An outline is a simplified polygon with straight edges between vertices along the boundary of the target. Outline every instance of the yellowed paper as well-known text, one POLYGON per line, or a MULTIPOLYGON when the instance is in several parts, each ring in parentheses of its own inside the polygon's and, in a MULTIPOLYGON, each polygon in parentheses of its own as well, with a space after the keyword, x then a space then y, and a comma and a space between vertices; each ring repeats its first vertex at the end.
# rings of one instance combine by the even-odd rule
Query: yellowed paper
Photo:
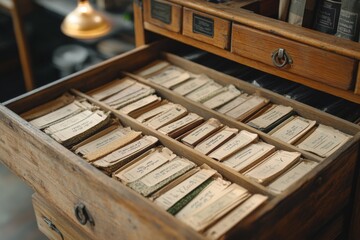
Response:
POLYGON ((146 122, 144 124, 151 128, 156 129, 158 129, 177 120, 181 118, 187 114, 187 110, 183 107, 179 105, 175 104, 174 107, 158 115, 146 122))
POLYGON ((185 83, 182 84, 174 88, 173 91, 183 96, 184 96, 196 90, 205 85, 212 80, 205 75, 191 75, 191 79, 185 83))
POLYGON ((125 114, 129 114, 130 113, 140 109, 149 105, 156 102, 160 102, 161 100, 161 98, 155 95, 152 95, 148 96, 135 102, 128 105, 118 110, 121 112, 125 114))
POLYGON ((242 120, 246 118, 248 115, 248 113, 250 113, 254 111, 254 109, 258 109, 260 105, 261 106, 265 105, 266 102, 268 102, 268 100, 264 98, 257 96, 252 96, 252 97, 238 106, 226 113, 226 115, 227 115, 234 118, 238 120, 242 120))
POLYGON ((88 93, 90 96, 100 101, 101 101, 119 92, 124 90, 129 87, 135 84, 134 80, 128 77, 123 78, 119 80, 120 79, 115 80, 88 93))
POLYGON ((217 83, 212 80, 203 86, 190 93, 186 95, 186 97, 196 102, 203 102, 225 91, 226 89, 221 85, 217 83))
POLYGON ((273 107, 266 112, 260 116, 250 121, 248 124, 249 125, 256 128, 261 129, 267 128, 274 123, 287 115, 293 111, 293 108, 291 107, 280 105, 274 105, 273 107))
POLYGON ((153 109, 143 114, 136 118, 136 120, 142 123, 149 120, 157 115, 162 113, 174 107, 174 104, 172 103, 167 103, 153 109))
POLYGON ((230 85, 226 87, 226 91, 223 92, 211 98, 203 103, 204 105, 205 106, 211 109, 214 109, 219 107, 229 102, 237 97, 241 94, 241 91, 236 88, 235 86, 231 85, 230 85))
POLYGON ((220 107, 216 110, 219 112, 224 114, 237 107, 243 103, 251 98, 253 96, 246 94, 248 93, 244 93, 242 94, 233 100, 223 106, 220 107))
POLYGON ((158 129, 158 131, 164 134, 168 134, 193 122, 198 120, 202 119, 201 117, 194 113, 189 113, 188 115, 176 121, 158 129))

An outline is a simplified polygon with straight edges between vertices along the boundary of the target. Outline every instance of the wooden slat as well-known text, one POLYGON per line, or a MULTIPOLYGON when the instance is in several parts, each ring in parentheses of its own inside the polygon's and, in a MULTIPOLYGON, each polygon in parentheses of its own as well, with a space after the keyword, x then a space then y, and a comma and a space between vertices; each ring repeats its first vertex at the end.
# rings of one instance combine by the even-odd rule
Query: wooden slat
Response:
POLYGON ((146 40, 143 23, 143 8, 139 5, 140 1, 134 1, 133 3, 133 7, 134 15, 136 16, 134 19, 135 38, 135 44, 138 48, 139 47, 146 44, 146 40))
POLYGON ((8 11, 11 11, 9 10, 13 9, 13 4, 12 0, 0 0, 0 8, 2 8, 8 11))
POLYGON ((169 38, 195 47, 231 60, 260 70, 266 72, 270 74, 276 75, 281 77, 304 85, 345 99, 356 103, 360 103, 360 95, 354 94, 354 92, 340 89, 318 82, 312 80, 298 75, 276 69, 273 67, 263 63, 247 58, 241 56, 235 55, 230 52, 199 41, 180 34, 173 33, 160 28, 151 24, 144 22, 145 29, 155 33, 160 34, 169 38))

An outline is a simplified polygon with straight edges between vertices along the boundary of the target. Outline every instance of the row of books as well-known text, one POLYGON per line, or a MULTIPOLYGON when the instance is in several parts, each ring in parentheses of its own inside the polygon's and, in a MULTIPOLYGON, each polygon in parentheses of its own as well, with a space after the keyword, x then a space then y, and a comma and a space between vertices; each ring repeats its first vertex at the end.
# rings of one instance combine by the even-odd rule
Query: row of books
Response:
POLYGON ((284 21, 287 21, 292 24, 306 27, 316 29, 316 30, 330 34, 335 34, 336 36, 356 41, 359 39, 359 28, 360 2, 356 0, 323 0, 319 1, 313 0, 280 0, 279 13, 279 18, 284 21))
MULTIPOLYGON (((254 95, 248 94, 232 85, 224 86, 211 79, 205 75, 196 75, 162 60, 158 60, 143 68, 136 72, 136 74, 158 85, 174 91, 174 94, 178 94, 196 102, 202 103, 206 107, 245 123, 254 128, 263 131, 280 140, 294 145, 302 149, 316 154, 321 157, 327 157, 348 141, 352 137, 346 134, 327 126, 321 124, 317 125, 314 121, 298 116, 291 107, 270 103, 269 99, 254 95)), ((109 85, 105 87, 115 89, 114 85, 109 85)), ((95 99, 98 96, 94 95, 95 99)))

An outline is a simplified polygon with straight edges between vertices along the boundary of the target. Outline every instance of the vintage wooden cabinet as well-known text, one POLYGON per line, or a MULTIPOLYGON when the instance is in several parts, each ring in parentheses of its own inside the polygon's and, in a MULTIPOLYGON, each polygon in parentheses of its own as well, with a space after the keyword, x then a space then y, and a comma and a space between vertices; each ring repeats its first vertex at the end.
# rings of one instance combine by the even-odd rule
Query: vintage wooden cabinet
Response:
POLYGON ((158 138, 166 147, 198 164, 206 163, 228 179, 247 188, 252 192, 265 194, 270 198, 264 205, 237 225, 226 237, 230 239, 320 239, 359 238, 360 211, 359 172, 359 151, 360 127, 305 105, 260 88, 168 53, 187 44, 216 54, 222 57, 310 86, 355 102, 360 103, 360 97, 357 93, 357 67, 360 56, 360 44, 297 27, 250 12, 249 9, 271 17, 274 13, 274 1, 252 1, 251 8, 244 10, 235 8, 240 1, 231 1, 224 4, 216 4, 201 0, 188 1, 178 0, 146 0, 134 2, 138 48, 7 102, 0 106, 0 160, 35 190, 33 202, 39 227, 50 239, 205 239, 202 235, 119 182, 107 176, 20 117, 21 113, 57 97, 67 91, 85 98, 104 109, 112 110, 83 93, 126 74, 153 87, 161 97, 169 99, 206 118, 215 117, 228 126, 257 133, 263 140, 274 145, 279 149, 301 152, 303 157, 319 162, 318 166, 284 193, 277 196, 261 185, 250 181, 239 173, 146 126, 119 112, 113 112, 123 124, 158 138), (266 134, 202 106, 170 91, 130 74, 135 70, 159 58, 163 59, 195 73, 204 73, 219 83, 232 84, 249 93, 256 93, 269 99, 273 102, 293 107, 300 115, 338 129, 353 136, 350 141, 329 157, 324 159, 273 138, 266 134), (287 60, 271 57, 280 48, 285 49, 294 61, 290 64, 287 60), (202 26, 194 30, 196 23, 202 26))

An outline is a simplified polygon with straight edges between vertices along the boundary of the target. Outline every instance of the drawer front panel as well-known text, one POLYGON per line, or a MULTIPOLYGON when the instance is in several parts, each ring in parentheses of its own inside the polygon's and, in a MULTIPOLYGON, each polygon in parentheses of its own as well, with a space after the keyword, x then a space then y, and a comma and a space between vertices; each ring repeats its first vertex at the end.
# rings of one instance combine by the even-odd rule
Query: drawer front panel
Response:
POLYGON ((207 14, 196 11, 188 8, 184 8, 183 31, 183 35, 193 38, 198 40, 215 46, 223 49, 227 49, 229 48, 231 25, 230 21, 226 20, 207 14))
POLYGON ((162 0, 144 0, 143 5, 144 3, 144 17, 145 21, 174 32, 181 32, 182 18, 182 6, 175 4, 162 0))
POLYGON ((311 79, 332 86, 342 89, 347 90, 352 87, 352 82, 356 61, 352 59, 299 43, 257 30, 237 24, 233 24, 232 31, 232 52, 239 55, 273 66, 280 71, 285 71, 311 79), (288 61, 292 61, 292 63, 285 64, 281 67, 284 62, 285 57, 281 57, 281 49, 284 49, 287 55, 288 61))
POLYGON ((66 240, 94 239, 93 237, 88 235, 77 226, 77 224, 72 222, 61 213, 61 210, 57 209, 55 206, 51 206, 47 201, 35 193, 33 196, 32 200, 38 227, 42 233, 44 233, 49 239, 60 240, 66 240))

